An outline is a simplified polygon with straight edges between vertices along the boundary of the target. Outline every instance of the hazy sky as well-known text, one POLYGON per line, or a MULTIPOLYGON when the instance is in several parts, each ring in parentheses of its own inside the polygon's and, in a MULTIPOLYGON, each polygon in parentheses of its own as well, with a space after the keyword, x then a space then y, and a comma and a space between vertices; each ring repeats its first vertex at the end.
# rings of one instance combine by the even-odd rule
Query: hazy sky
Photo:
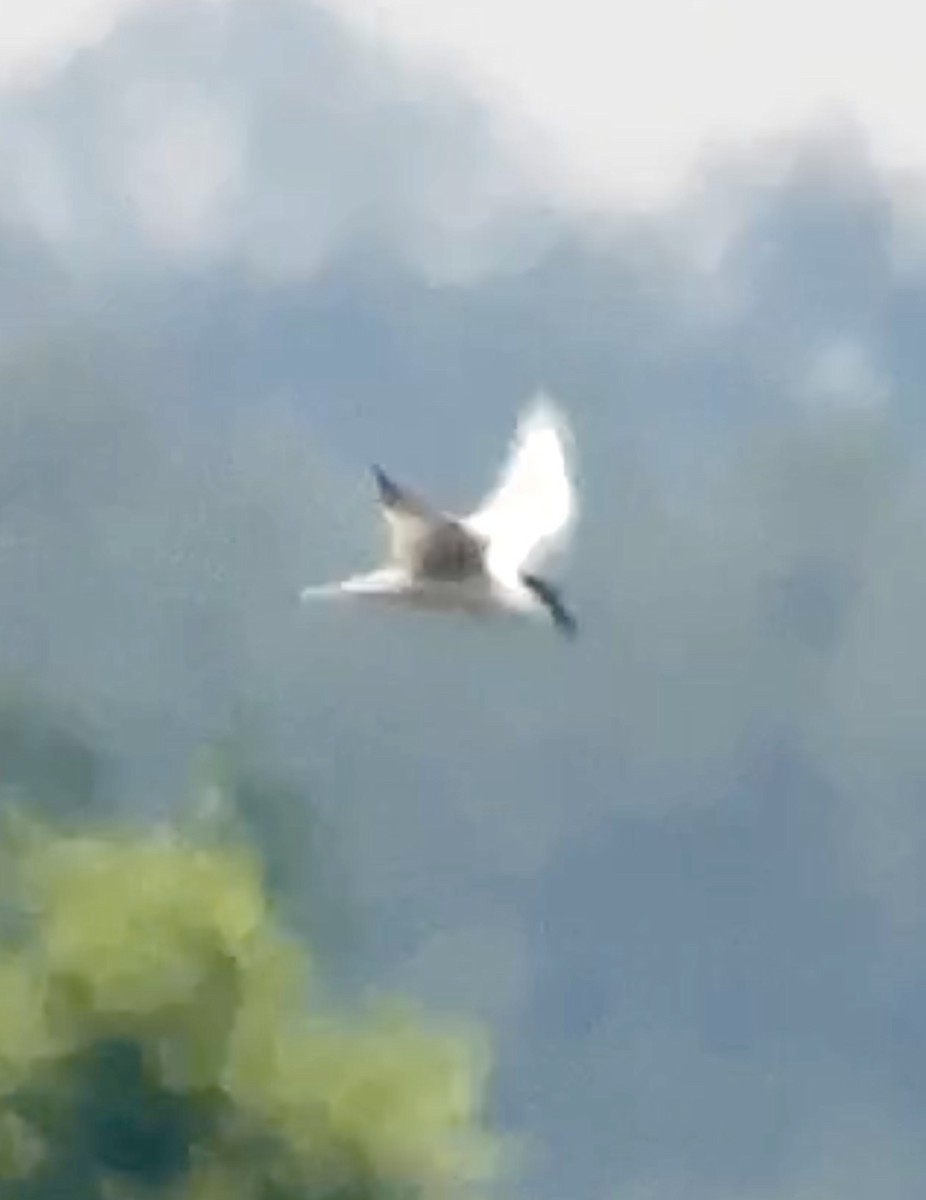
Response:
POLYGON ((95 43, 109 31, 121 12, 131 7, 133 0, 37 0, 36 4, 23 0, 8 0, 3 9, 3 37, 0 51, 0 76, 8 82, 18 83, 39 78, 58 66, 78 48, 95 43))
POLYGON ((849 4, 826 0, 739 3, 735 0, 660 0, 644 5, 623 0, 607 4, 594 0, 536 5, 527 0, 481 0, 461 6, 452 0, 325 0, 328 6, 428 61, 450 67, 505 116, 524 114, 552 139, 563 174, 556 185, 568 196, 642 200, 677 186, 699 155, 747 138, 790 133, 814 121, 852 115, 869 132, 885 161, 922 168, 926 163, 926 136, 916 115, 925 95, 916 43, 919 18, 903 0, 849 4))
MULTIPOLYGON (((648 202, 674 191, 703 154, 715 154, 743 139, 791 134, 814 122, 854 119, 872 140, 878 160, 897 168, 926 169, 926 133, 919 117, 924 101, 917 12, 904 0, 847 4, 834 0, 783 0, 745 4, 734 0, 654 0, 647 4, 585 0, 540 5, 519 0, 321 0, 325 7, 349 20, 366 35, 402 49, 421 65, 455 74, 491 108, 521 152, 536 155, 550 192, 577 203, 648 202)), ((8 77, 36 75, 74 48, 104 36, 119 14, 142 0, 6 0, 0 70, 8 77)))
POLYGON ((128 803, 163 805, 198 742, 243 727, 256 733, 333 829, 363 933, 351 973, 489 1021, 498 1053, 493 1116, 538 1148, 510 1194, 553 1200, 917 1200, 924 1194, 926 789, 926 559, 926 359, 922 189, 882 165, 921 166, 922 111, 911 19, 899 5, 656 5, 378 4, 261 0, 35 4, 0 5, 0 497, 0 666, 75 711, 111 753, 128 803), (520 404, 539 383, 557 395, 575 420, 585 510, 565 584, 584 626, 574 647, 538 632, 298 607, 299 586, 360 565, 379 548, 366 464, 377 460, 451 506, 472 502, 489 480, 520 404), (856 121, 814 124, 835 97, 856 121), (679 176, 704 150, 714 162, 686 184, 679 176))

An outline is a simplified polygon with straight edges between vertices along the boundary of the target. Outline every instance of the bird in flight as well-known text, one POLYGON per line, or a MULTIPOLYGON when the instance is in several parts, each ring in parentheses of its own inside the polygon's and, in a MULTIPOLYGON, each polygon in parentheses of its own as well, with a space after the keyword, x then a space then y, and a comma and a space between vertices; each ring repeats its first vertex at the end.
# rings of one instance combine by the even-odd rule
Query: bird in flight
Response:
POLYGON ((537 572, 553 552, 565 548, 578 512, 570 458, 572 440, 566 418, 550 399, 541 394, 522 412, 507 459, 494 488, 474 512, 461 518, 442 511, 395 482, 380 467, 373 467, 381 508, 389 534, 389 562, 378 569, 334 583, 305 588, 301 594, 303 601, 325 596, 358 597, 426 609, 464 612, 482 616, 509 614, 546 618, 564 635, 573 636, 578 628, 575 618, 565 605, 556 586, 537 572))

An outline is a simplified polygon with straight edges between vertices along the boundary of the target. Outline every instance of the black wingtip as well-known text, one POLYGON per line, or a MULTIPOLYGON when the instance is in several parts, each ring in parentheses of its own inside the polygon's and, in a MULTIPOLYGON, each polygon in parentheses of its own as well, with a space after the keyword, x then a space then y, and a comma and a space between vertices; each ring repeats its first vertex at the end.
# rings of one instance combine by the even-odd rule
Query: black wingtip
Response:
POLYGON ((579 634, 579 624, 573 613, 562 608, 559 614, 554 615, 554 621, 557 628, 562 635, 571 640, 576 638, 579 634))
POLYGON ((566 607, 562 600, 558 589, 548 581, 532 574, 522 574, 522 580, 545 605, 557 630, 568 639, 572 639, 577 636, 579 629, 577 620, 573 613, 566 607))
POLYGON ((550 609, 554 626, 559 633, 568 640, 573 640, 579 635, 579 625, 575 615, 559 602, 550 609))
POLYGON ((377 465, 373 464, 372 469, 378 488, 381 500, 384 504, 393 505, 400 503, 402 496, 401 488, 377 465))

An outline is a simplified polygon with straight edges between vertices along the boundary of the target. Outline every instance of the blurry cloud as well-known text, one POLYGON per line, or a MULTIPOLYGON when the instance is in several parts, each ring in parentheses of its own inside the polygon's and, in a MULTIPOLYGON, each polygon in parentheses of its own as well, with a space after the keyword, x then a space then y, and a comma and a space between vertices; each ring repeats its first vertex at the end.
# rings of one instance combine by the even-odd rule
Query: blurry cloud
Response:
POLYGON ((208 253, 228 238, 227 215, 241 182, 243 150, 242 139, 229 114, 193 88, 185 98, 183 86, 154 86, 128 90, 125 98, 129 126, 125 162, 127 191, 136 205, 140 226, 155 247, 161 246, 169 252, 208 253))
POLYGON ((667 1172, 629 1181, 618 1194, 631 1200, 671 1200, 681 1194, 702 1200, 866 1200, 874 1192, 888 1200, 906 1200, 917 1193, 923 1167, 921 1148, 914 1129, 900 1127, 885 1119, 861 1094, 854 1102, 835 1097, 825 1120, 805 1127, 800 1139, 801 1147, 787 1167, 776 1172, 778 1180, 758 1186, 743 1184, 730 1187, 692 1187, 689 1176, 667 1172))
POLYGON ((20 84, 46 76, 62 64, 77 50, 98 41, 110 31, 121 15, 142 0, 5 0, 2 16, 2 36, 0 40, 0 86, 11 83, 20 84))
POLYGON ((239 258, 274 276, 310 276, 347 244, 364 240, 440 277, 471 278, 507 255, 533 254, 544 227, 540 216, 529 219, 529 177, 502 153, 483 110, 435 75, 407 77, 390 55, 358 44, 318 7, 295 0, 192 0, 138 5, 108 38, 66 63, 45 89, 9 95, 0 115, 0 139, 7 167, 0 195, 0 211, 49 237, 70 229, 72 242, 99 263, 142 253, 144 246, 183 258, 204 253, 239 258))
POLYGON ((397 970, 397 984, 448 1011, 464 1011, 501 1029, 519 1018, 529 1000, 532 972, 529 940, 516 921, 499 913, 484 912, 469 926, 434 931, 397 970))
POLYGON ((917 20, 903 0, 847 6, 834 0, 788 0, 744 6, 732 0, 659 0, 644 7, 629 2, 603 6, 595 0, 538 8, 527 0, 487 0, 462 7, 449 0, 324 0, 329 8, 350 18, 372 38, 401 46, 414 62, 438 63, 461 78, 497 111, 520 124, 520 134, 549 156, 549 185, 579 204, 654 203, 674 194, 705 152, 772 135, 793 136, 819 120, 845 114, 869 135, 879 162, 924 171, 926 143, 918 116, 924 95, 917 51, 917 20))
POLYGON ((837 339, 817 350, 808 368, 804 383, 804 391, 810 404, 862 409, 879 407, 888 401, 888 386, 865 346, 845 339, 837 339))

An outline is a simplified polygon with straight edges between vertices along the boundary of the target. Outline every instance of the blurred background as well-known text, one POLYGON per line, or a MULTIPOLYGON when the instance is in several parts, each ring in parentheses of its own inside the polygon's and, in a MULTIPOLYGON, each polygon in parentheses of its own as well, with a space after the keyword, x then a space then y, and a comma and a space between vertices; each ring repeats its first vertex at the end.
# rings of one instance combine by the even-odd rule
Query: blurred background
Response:
POLYGON ((7 0, 0 24, 0 795, 68 821, 103 814, 166 817, 219 757, 260 779, 240 803, 288 925, 312 937, 336 993, 402 992, 436 1013, 483 1023, 495 1048, 488 1120, 531 1147, 503 1194, 545 1200, 912 1200, 925 1190, 926 1003, 926 646, 920 630, 926 599, 926 325, 923 86, 910 57, 916 39, 896 5, 752 5, 662 3, 651 7, 468 5, 295 0, 182 0, 43 5, 7 0), (466 508, 490 484, 521 404, 542 385, 574 420, 585 511, 564 579, 583 632, 573 647, 537 629, 298 605, 298 589, 374 560, 381 541, 367 468, 372 459, 451 507, 466 508))

